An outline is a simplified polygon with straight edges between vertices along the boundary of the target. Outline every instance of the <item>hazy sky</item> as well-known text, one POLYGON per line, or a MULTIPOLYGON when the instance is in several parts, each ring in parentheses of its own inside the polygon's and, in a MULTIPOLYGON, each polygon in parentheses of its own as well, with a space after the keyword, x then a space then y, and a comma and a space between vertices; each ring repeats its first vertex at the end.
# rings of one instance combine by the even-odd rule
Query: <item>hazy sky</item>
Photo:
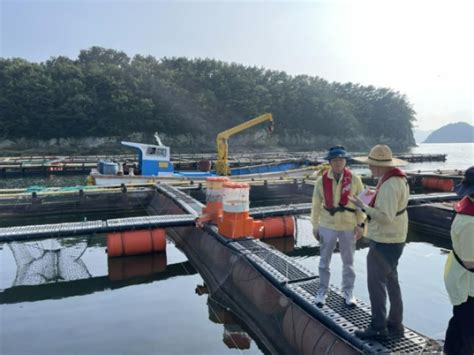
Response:
POLYGON ((351 82, 392 88, 407 95, 417 113, 417 126, 421 129, 435 129, 449 122, 465 121, 473 124, 474 42, 474 0, 427 1, 423 0, 373 1, 308 1, 304 2, 250 1, 99 1, 64 0, 44 1, 0 0, 1 24, 0 57, 19 57, 38 62, 60 55, 77 58, 79 51, 95 45, 124 51, 131 57, 136 54, 152 55, 158 58, 178 56, 209 58, 285 71, 292 75, 303 74, 318 76, 330 81, 351 82))

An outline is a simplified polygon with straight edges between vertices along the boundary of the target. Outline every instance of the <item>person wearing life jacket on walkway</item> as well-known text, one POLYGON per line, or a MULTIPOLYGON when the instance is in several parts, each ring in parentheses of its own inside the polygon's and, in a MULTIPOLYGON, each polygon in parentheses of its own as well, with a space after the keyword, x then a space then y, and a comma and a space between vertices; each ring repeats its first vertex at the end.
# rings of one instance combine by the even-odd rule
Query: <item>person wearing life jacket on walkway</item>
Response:
POLYGON ((355 275, 353 264, 356 240, 361 238, 364 229, 363 222, 366 217, 361 211, 356 211, 355 207, 348 199, 351 194, 360 194, 364 189, 360 178, 349 170, 346 166, 346 159, 350 157, 343 146, 336 146, 329 149, 324 159, 329 160, 330 168, 315 182, 312 201, 311 219, 313 226, 313 234, 320 243, 319 275, 320 279, 318 292, 316 296, 316 303, 320 308, 325 304, 330 277, 330 265, 332 254, 338 241, 343 264, 342 279, 342 289, 345 302, 348 306, 355 306, 355 301, 353 294, 355 275))
POLYGON ((393 157, 391 149, 386 145, 376 145, 370 151, 368 157, 354 158, 354 160, 368 164, 373 176, 379 178, 375 192, 370 199, 362 199, 356 195, 348 197, 357 207, 367 215, 368 227, 367 238, 370 238, 369 251, 367 257, 367 281, 372 313, 370 326, 363 330, 356 330, 355 335, 362 339, 385 339, 389 333, 394 337, 400 337, 404 335, 403 316, 403 305, 397 270, 398 262, 404 247, 408 231, 408 216, 406 211, 409 195, 409 188, 405 174, 397 166, 406 165, 405 161, 393 157), (387 292, 390 302, 390 310, 387 317, 386 303, 387 299, 387 292))
POLYGON ((461 184, 456 186, 454 190, 462 199, 454 205, 456 214, 451 227, 452 250, 448 256, 445 267, 444 281, 453 309, 453 317, 450 319, 445 339, 444 352, 448 354, 474 354, 474 165, 465 171, 464 178, 461 184))

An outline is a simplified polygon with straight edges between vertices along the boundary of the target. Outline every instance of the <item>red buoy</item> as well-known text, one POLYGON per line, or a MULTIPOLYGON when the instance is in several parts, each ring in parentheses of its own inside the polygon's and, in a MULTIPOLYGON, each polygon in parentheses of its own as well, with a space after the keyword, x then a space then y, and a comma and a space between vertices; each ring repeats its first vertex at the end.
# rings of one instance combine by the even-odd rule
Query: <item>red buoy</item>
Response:
POLYGON ((153 229, 139 230, 110 233, 107 236, 107 247, 108 257, 115 257, 129 255, 136 255, 166 251, 166 234, 164 229, 159 228, 157 229, 153 229))
POLYGON ((270 217, 262 219, 263 220, 254 221, 253 236, 259 239, 276 238, 289 237, 294 236, 295 228, 295 221, 293 216, 280 216, 278 217, 270 217))

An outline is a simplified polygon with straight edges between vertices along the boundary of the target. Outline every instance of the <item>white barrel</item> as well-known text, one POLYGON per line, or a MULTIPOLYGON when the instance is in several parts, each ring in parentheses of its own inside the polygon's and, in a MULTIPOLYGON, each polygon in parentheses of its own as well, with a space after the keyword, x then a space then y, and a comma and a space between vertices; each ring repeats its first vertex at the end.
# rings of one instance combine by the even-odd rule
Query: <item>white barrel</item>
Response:
POLYGON ((249 212, 249 193, 250 187, 248 183, 243 183, 227 182, 222 186, 224 187, 223 202, 223 211, 226 212, 234 213, 249 212))

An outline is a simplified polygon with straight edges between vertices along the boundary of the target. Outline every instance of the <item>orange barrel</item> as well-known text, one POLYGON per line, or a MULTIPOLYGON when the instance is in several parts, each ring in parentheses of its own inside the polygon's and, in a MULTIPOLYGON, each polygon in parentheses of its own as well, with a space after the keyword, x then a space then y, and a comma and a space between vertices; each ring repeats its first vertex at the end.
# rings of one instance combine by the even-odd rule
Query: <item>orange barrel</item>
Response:
POLYGON ((430 190, 444 192, 450 192, 452 191, 454 187, 454 183, 452 179, 435 177, 423 177, 422 180, 422 186, 430 190))
POLYGON ((126 231, 122 232, 110 233, 107 236, 107 247, 108 257, 113 257, 129 255, 135 255, 166 251, 166 234, 164 229, 159 228, 150 230, 149 229, 143 230, 126 231))
POLYGON ((223 213, 222 218, 218 222, 218 230, 221 235, 230 238, 238 238, 253 235, 253 219, 249 215, 249 191, 250 187, 248 183, 243 183, 227 182, 223 184, 224 189, 223 200, 223 213))
POLYGON ((261 312, 265 314, 271 314, 275 315, 283 312, 288 303, 288 299, 282 294, 262 275, 249 265, 247 261, 240 260, 233 265, 232 274, 232 281, 237 288, 251 304, 252 304, 261 312))
POLYGON ((206 181, 206 207, 203 208, 203 214, 210 215, 212 223, 217 224, 219 219, 222 215, 223 204, 222 206, 224 191, 223 184, 229 181, 229 177, 208 177, 206 181))
POLYGON ((275 238, 290 237, 294 236, 295 226, 295 221, 293 216, 281 216, 277 217, 271 217, 265 218, 260 222, 263 222, 263 229, 262 224, 254 221, 253 237, 261 239, 270 238, 275 238))
POLYGON ((290 305, 287 309, 283 319, 283 333, 288 342, 294 347, 297 353, 304 354, 329 354, 342 355, 355 354, 360 353, 355 349, 330 331, 317 320, 311 317, 305 312, 295 305, 290 305))
POLYGON ((108 275, 110 280, 117 281, 142 276, 150 276, 154 274, 162 272, 166 270, 167 262, 166 253, 129 256, 112 258, 108 258, 108 275))
POLYGON ((197 165, 199 171, 207 172, 211 170, 211 166, 212 166, 211 160, 200 160, 197 165))

